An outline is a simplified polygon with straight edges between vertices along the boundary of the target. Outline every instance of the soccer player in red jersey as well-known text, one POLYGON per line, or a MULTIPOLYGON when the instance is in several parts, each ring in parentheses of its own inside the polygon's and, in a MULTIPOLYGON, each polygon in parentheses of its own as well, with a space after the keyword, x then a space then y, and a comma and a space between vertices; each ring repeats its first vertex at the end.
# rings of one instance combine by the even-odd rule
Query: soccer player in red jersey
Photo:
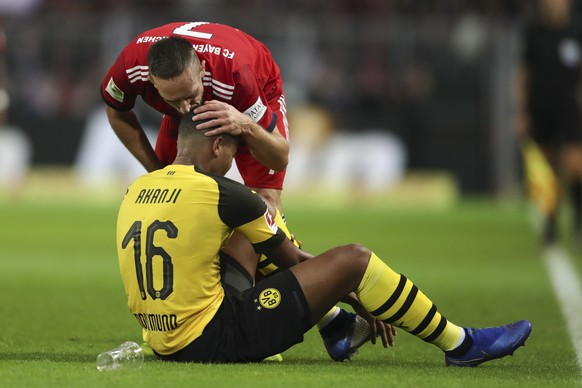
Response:
POLYGON ((225 25, 202 22, 185 22, 168 24, 142 33, 126 46, 103 79, 101 92, 111 126, 125 146, 144 166, 148 172, 158 169, 172 162, 175 156, 178 123, 183 114, 195 108, 196 120, 211 119, 207 127, 219 127, 209 135, 225 132, 241 137, 243 143, 239 149, 236 158, 237 166, 246 185, 254 189, 274 206, 281 209, 280 196, 288 160, 288 131, 285 102, 280 71, 269 51, 263 44, 241 31, 225 25), (155 109, 164 114, 154 152, 132 110, 138 96, 155 109), (166 73, 164 57, 177 51, 170 43, 179 45, 180 41, 189 43, 195 52, 194 65, 176 77, 167 80, 164 74, 153 74, 151 67, 166 73), (149 58, 152 63, 148 63, 148 54, 152 45, 167 37, 183 38, 174 42, 168 42, 149 58))

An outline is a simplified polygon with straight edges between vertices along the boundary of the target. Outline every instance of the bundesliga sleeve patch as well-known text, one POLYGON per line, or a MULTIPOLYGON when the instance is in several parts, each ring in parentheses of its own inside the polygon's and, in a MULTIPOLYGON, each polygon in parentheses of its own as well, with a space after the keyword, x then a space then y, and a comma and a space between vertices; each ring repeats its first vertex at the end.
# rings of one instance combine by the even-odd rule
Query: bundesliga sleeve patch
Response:
POLYGON ((265 113, 267 109, 266 105, 261 101, 260 96, 255 103, 253 105, 243 112, 245 114, 252 118, 254 122, 259 122, 265 113))
POLYGON ((273 216, 269 213, 268 208, 264 215, 265 220, 267 225, 269 228, 273 233, 277 233, 278 227, 276 224, 276 223, 273 216))
POLYGON ((109 81, 105 90, 111 97, 120 102, 124 102, 124 93, 115 83, 112 77, 111 77, 109 81))

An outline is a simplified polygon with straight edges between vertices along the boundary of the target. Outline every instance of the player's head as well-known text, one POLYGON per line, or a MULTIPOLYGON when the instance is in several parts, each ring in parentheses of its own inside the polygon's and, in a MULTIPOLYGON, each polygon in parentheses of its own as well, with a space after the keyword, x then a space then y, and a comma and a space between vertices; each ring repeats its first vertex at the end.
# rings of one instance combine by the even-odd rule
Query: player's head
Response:
POLYGON ((163 99, 181 113, 185 114, 201 103, 203 96, 203 84, 202 79, 204 74, 205 62, 201 62, 195 52, 191 43, 181 37, 167 37, 153 44, 149 49, 147 58, 149 71, 149 79, 156 88, 163 99))
POLYGON ((183 117, 180 123, 179 128, 177 144, 177 155, 174 164, 192 164, 198 166, 204 171, 224 176, 230 168, 238 146, 238 138, 228 134, 223 134, 212 136, 206 136, 205 133, 209 130, 200 130, 195 127, 206 121, 192 121, 193 113, 188 111, 183 117))

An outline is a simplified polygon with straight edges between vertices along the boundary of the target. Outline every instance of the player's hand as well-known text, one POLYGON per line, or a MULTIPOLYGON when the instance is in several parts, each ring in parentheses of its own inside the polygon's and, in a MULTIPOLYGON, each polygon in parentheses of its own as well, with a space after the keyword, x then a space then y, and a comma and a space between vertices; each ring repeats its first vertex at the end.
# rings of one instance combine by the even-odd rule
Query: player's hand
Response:
POLYGON ((211 129, 204 134, 207 136, 212 136, 225 133, 235 136, 239 136, 243 134, 245 128, 250 124, 254 123, 250 117, 242 113, 232 106, 226 103, 215 100, 210 100, 194 109, 195 114, 192 119, 193 121, 202 120, 210 120, 198 125, 197 129, 202 130, 211 129))
POLYGON ((394 346, 394 338, 397 334, 396 328, 392 325, 384 322, 376 318, 372 318, 375 320, 373 322, 369 322, 371 330, 371 340, 372 344, 376 344, 376 337, 381 336, 384 348, 390 347, 394 346))
POLYGON ((376 344, 377 337, 381 337, 384 348, 390 347, 394 346, 394 338, 397 334, 396 328, 392 325, 384 322, 374 317, 368 313, 367 316, 363 316, 364 319, 366 319, 370 326, 370 340, 372 344, 376 344))
POLYGON ((390 347, 394 346, 394 338, 397 334, 396 329, 393 325, 386 323, 378 319, 371 314, 360 304, 352 304, 353 309, 354 308, 355 312, 367 321, 370 327, 371 334, 370 335, 370 340, 372 344, 376 344, 377 337, 381 337, 384 348, 390 347))
POLYGON ((300 249, 302 249, 302 241, 298 240, 294 234, 291 234, 291 239, 290 237, 291 242, 300 249))

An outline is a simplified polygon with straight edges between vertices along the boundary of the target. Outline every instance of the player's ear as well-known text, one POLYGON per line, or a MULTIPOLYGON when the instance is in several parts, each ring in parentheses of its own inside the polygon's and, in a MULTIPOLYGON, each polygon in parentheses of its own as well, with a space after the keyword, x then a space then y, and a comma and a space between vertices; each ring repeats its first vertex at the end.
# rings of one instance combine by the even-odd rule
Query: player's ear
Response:
POLYGON ((221 147, 222 149, 223 143, 222 145, 223 140, 222 136, 217 136, 214 140, 212 146, 212 151, 213 155, 215 158, 220 156, 221 152, 221 147))
POLYGON ((151 74, 148 74, 148 79, 154 86, 157 90, 157 87, 151 74))

